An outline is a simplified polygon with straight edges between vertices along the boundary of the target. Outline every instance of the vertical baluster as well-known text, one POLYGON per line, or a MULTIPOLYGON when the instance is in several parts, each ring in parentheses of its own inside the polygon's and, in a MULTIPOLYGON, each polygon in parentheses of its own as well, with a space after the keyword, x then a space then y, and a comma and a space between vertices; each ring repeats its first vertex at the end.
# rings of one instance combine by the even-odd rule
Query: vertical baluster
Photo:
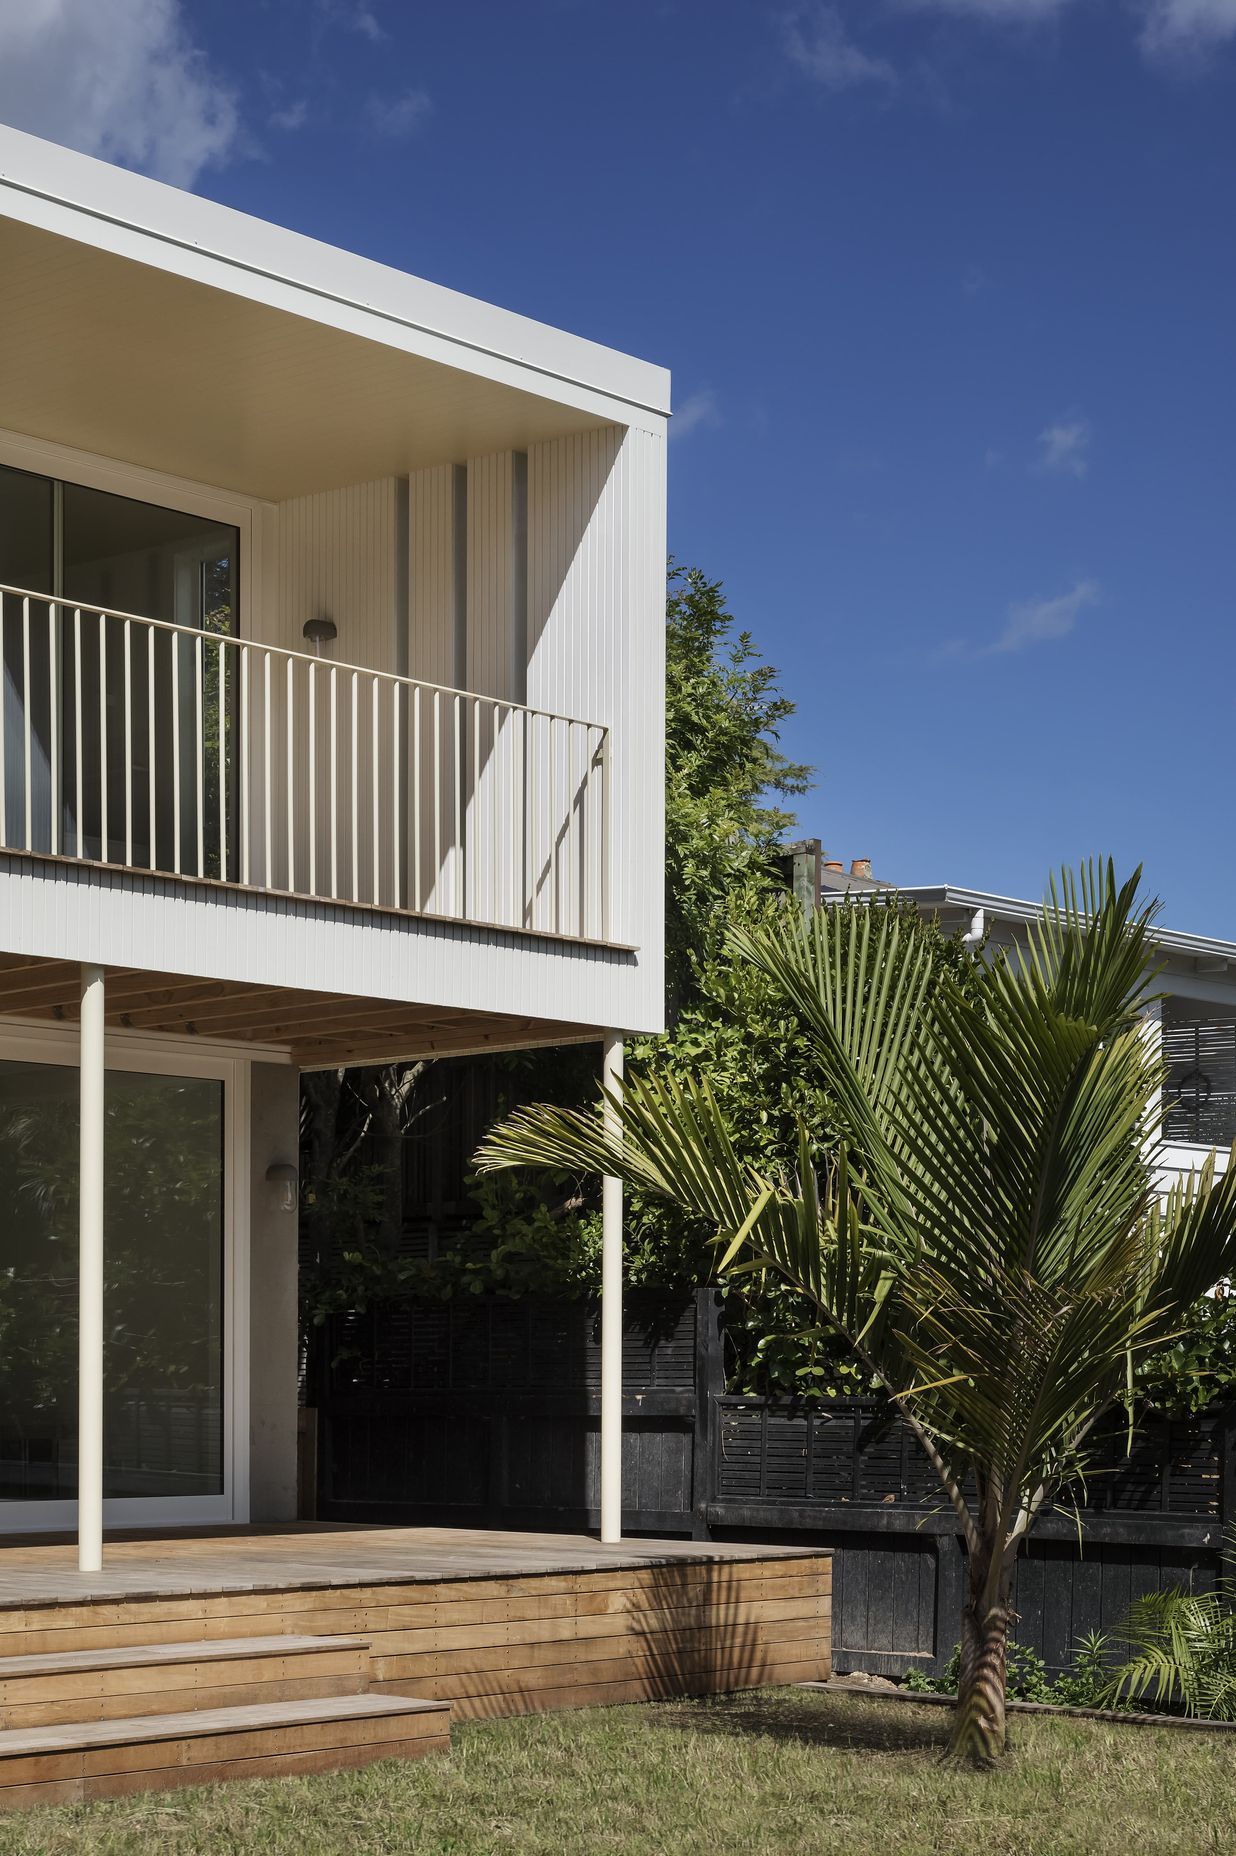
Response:
POLYGON ((205 845, 205 789, 204 785, 206 754, 204 726, 204 700, 205 666, 204 635, 198 630, 194 640, 194 688, 195 722, 194 757, 195 769, 196 833, 196 873, 199 878, 206 876, 205 845))
POLYGON ((85 857, 84 814, 84 757, 83 753, 84 715, 81 610, 74 608, 74 665, 75 787, 76 815, 75 850, 78 858, 85 857))
POLYGON ((390 684, 392 699, 391 713, 392 733, 392 824, 393 905, 398 911, 402 906, 402 871, 403 861, 401 839, 401 784, 403 772, 400 753, 401 739, 400 708, 402 685, 395 681, 390 684))
POLYGON ((601 938, 608 941, 611 935, 610 916, 611 907, 610 898, 610 734, 607 726, 601 730, 601 788, 598 839, 600 866, 601 938))
POLYGON ((433 796, 434 884, 439 904, 438 913, 443 912, 441 907, 442 867, 442 800, 441 787, 442 765, 441 730, 441 693, 435 689, 433 697, 433 753, 434 785, 433 796))
POLYGON ((250 819, 251 797, 250 750, 250 652, 247 643, 239 646, 240 718, 240 785, 239 798, 241 859, 240 882, 247 887, 251 881, 251 824, 250 819))
POLYGON ((289 655, 286 662, 285 695, 286 719, 286 810, 287 890, 295 893, 295 762, 294 739, 295 689, 294 675, 296 659, 289 655))
POLYGON ((108 754, 107 685, 107 619, 103 612, 96 614, 98 621, 99 706, 99 784, 100 806, 100 860, 107 863, 109 854, 108 754))
POLYGON ((527 753, 527 823, 531 879, 525 887, 525 911, 528 925, 536 927, 536 895, 539 872, 540 821, 537 802, 539 787, 540 727, 541 716, 528 715, 526 737, 530 736, 527 753))
POLYGON ((221 636, 215 644, 218 712, 219 861, 218 876, 221 881, 228 880, 228 845, 227 822, 228 816, 227 761, 226 749, 228 739, 227 684, 226 670, 227 656, 224 641, 221 636))
POLYGON ((561 932, 560 854, 563 833, 560 827, 560 817, 558 809, 559 765, 559 752, 556 744, 557 718, 551 716, 549 724, 550 778, 550 801, 552 837, 552 852, 551 871, 553 924, 555 931, 561 932))
POLYGON ((351 696, 350 749, 351 879, 350 900, 357 903, 360 899, 359 874, 359 686, 358 671, 352 670, 350 680, 351 696))
POLYGON ((330 671, 330 838, 331 894, 333 900, 338 898, 338 724, 337 669, 332 663, 330 671))
POLYGON ((316 660, 310 660, 308 667, 307 723, 308 731, 308 830, 309 894, 317 896, 316 866, 317 805, 316 788, 316 660))
MULTIPOLYGON (((496 875, 496 850, 492 798, 493 784, 492 769, 488 780, 489 794, 483 811, 482 804, 481 702, 480 697, 471 697, 473 742, 471 782, 472 816, 468 859, 465 872, 467 908, 470 918, 476 919, 483 899, 491 901, 496 875), (489 865, 487 876, 482 878, 480 867, 483 858, 489 865), (488 844, 483 840, 482 825, 488 826, 488 844)), ((487 918, 492 919, 493 911, 491 905, 487 911, 487 918)))
MULTIPOLYGON (((465 775, 464 721, 461 696, 457 693, 453 698, 455 787, 454 824, 454 861, 455 877, 452 900, 454 914, 462 917, 467 911, 467 894, 466 848, 464 840, 462 787, 465 775)), ((473 807, 475 815, 475 797, 473 793, 473 807)))
POLYGON ((50 851, 55 856, 60 850, 60 757, 59 736, 60 714, 60 670, 57 631, 58 609, 54 600, 48 602, 49 708, 50 841, 50 851))
POLYGON ((154 626, 147 626, 147 680, 148 788, 149 850, 149 865, 152 870, 157 867, 156 843, 157 813, 156 694, 156 634, 154 626))
POLYGON ((379 748, 380 731, 379 722, 379 679, 375 675, 371 679, 371 764, 372 846, 371 868, 372 878, 372 903, 380 907, 381 899, 380 820, 380 796, 381 790, 379 748))
POLYGON ((24 763, 24 849, 33 851, 33 813, 32 798, 33 732, 32 711, 30 617, 28 597, 23 597, 22 641, 23 657, 24 763))
POLYGON ((7 596, 0 591, 0 847, 7 847, 7 745, 6 610, 7 596))
POLYGON ((172 726, 171 730, 173 786, 173 873, 181 875, 181 755, 180 732, 180 670, 181 640, 178 632, 170 633, 172 677, 172 726))
POLYGON ((271 652, 267 648, 263 652, 263 785, 265 889, 273 890, 273 813, 272 790, 272 741, 271 652))
POLYGON ((124 773, 124 807, 125 865, 131 868, 133 864, 133 739, 132 716, 132 622, 127 617, 123 623, 122 649, 123 655, 124 773))
POLYGON ((422 832, 421 728, 421 693, 420 684, 412 685, 411 748, 410 756, 412 773, 409 800, 412 816, 412 846, 413 864, 408 887, 409 905, 418 912, 422 906, 421 874, 422 866, 421 836, 422 832))

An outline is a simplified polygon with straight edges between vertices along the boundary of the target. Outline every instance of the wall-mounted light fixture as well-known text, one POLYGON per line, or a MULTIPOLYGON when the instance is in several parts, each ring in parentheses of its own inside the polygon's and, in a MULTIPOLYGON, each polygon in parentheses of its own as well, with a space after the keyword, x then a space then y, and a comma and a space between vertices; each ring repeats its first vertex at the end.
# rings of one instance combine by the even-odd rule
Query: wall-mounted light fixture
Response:
POLYGON ((286 1162, 275 1162, 268 1166, 265 1176, 274 1209, 287 1213, 295 1213, 298 1208, 298 1194, 299 1174, 296 1166, 286 1162))
POLYGON ((302 630, 304 638, 314 645, 315 653, 320 657, 323 644, 332 642, 337 636, 337 626, 329 616, 323 614, 306 620, 302 630))

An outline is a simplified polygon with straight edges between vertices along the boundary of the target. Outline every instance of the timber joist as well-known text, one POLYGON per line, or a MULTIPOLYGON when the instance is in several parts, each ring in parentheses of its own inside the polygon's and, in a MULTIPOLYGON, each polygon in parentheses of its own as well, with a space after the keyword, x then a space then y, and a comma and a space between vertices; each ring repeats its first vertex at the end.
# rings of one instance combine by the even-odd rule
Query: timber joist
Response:
MULTIPOLYGON (((283 1054, 303 1068, 326 1068, 361 1063, 379 1063, 596 1040, 597 1028, 503 1014, 456 1010, 351 995, 131 969, 108 969, 105 974, 106 1020, 111 1028, 252 1046, 258 1052, 283 1054)), ((77 1022, 80 1010, 81 968, 74 962, 0 954, 0 1017, 77 1022)))

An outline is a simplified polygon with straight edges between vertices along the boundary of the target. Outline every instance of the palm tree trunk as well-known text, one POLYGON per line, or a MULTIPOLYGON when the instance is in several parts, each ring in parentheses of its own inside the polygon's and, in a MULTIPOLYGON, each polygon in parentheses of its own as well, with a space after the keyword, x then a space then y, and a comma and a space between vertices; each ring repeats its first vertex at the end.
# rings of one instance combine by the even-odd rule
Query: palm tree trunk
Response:
POLYGON ((993 1596, 990 1582, 991 1560, 989 1555, 970 1555, 969 1596, 963 1609, 958 1694, 947 1757, 972 1764, 991 1765, 1004 1754, 1006 1743, 1006 1652, 1011 1612, 1009 1602, 1010 1574, 1002 1567, 998 1575, 993 1596))

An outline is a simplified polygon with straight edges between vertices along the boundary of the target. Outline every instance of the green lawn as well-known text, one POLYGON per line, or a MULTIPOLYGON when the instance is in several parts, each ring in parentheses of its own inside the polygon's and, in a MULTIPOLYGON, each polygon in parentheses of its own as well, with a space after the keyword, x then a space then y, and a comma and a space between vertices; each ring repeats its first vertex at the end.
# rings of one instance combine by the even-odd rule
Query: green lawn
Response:
POLYGON ((1236 1849, 1236 1737, 1022 1717, 1014 1722, 1015 1749, 1007 1768, 993 1775, 962 1774, 938 1765, 945 1711, 783 1690, 710 1701, 586 1711, 457 1727, 452 1755, 294 1781, 261 1781, 137 1797, 91 1807, 38 1810, 0 1819, 0 1852, 58 1856, 88 1852, 144 1852, 166 1856, 268 1852, 299 1856, 375 1856, 406 1851, 435 1856, 646 1856, 785 1855, 835 1851, 851 1856, 968 1852, 980 1856, 1187 1855, 1236 1849))

